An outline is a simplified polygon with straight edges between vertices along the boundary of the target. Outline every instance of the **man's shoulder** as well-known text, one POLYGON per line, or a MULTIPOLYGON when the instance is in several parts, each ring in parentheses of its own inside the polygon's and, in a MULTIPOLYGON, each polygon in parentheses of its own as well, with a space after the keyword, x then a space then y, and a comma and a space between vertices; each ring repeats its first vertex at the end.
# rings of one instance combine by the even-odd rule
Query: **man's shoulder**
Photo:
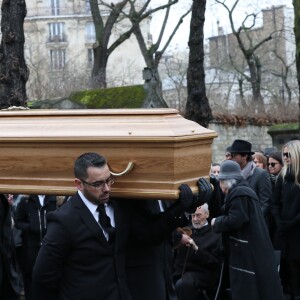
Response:
POLYGON ((256 167, 254 170, 253 175, 260 176, 269 177, 269 173, 265 170, 261 168, 256 167))

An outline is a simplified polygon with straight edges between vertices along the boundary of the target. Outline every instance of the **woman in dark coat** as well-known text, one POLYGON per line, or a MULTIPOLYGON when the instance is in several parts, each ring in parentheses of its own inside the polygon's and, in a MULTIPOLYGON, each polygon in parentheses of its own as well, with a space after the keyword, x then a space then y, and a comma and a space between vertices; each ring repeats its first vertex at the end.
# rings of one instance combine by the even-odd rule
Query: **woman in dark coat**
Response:
MULTIPOLYGON (((278 151, 274 152, 273 152, 268 155, 268 168, 270 176, 270 178, 272 186, 272 204, 273 206, 275 195, 276 195, 275 186, 276 181, 283 166, 282 156, 282 152, 278 151)), ((276 220, 274 216, 274 212, 272 207, 268 222, 269 226, 269 233, 273 246, 274 246, 276 235, 277 228, 276 227, 276 220)))
POLYGON ((272 300, 279 300, 283 299, 279 276, 277 269, 275 256, 259 203, 258 197, 241 175, 241 171, 239 165, 233 161, 226 161, 221 164, 221 170, 219 176, 221 190, 226 194, 224 209, 224 215, 212 219, 212 223, 214 231, 223 235, 229 263, 229 269, 231 296, 233 300, 272 300))
POLYGON ((290 142, 289 142, 283 146, 283 155, 284 165, 279 175, 275 185, 274 202, 274 216, 278 225, 277 238, 275 242, 275 247, 281 251, 281 263, 280 274, 282 281, 284 292, 291 295, 292 299, 300 299, 300 140, 295 140, 290 142))

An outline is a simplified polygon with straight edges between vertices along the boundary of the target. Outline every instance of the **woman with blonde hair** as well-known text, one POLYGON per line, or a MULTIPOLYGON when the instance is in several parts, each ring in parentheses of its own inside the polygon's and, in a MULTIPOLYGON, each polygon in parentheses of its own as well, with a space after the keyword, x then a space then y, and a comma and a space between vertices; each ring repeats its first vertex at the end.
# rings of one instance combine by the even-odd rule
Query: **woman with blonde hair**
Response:
POLYGON ((300 299, 300 140, 294 140, 284 144, 282 152, 284 164, 275 184, 274 203, 274 216, 278 225, 277 236, 275 247, 281 251, 281 263, 280 274, 284 291, 286 294, 290 295, 292 300, 300 299))

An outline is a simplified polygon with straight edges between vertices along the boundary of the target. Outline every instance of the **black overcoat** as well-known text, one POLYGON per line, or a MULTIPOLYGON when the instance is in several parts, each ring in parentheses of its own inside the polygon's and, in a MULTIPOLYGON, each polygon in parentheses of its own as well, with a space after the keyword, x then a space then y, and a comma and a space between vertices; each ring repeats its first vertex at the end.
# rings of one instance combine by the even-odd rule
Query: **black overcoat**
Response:
POLYGON ((244 180, 233 187, 228 191, 225 203, 225 215, 216 218, 213 228, 215 232, 223 233, 229 257, 229 263, 230 285, 233 300, 250 300, 283 299, 281 286, 278 272, 274 253, 268 233, 257 195, 255 193, 244 180))
POLYGON ((199 229, 192 228, 192 233, 191 237, 199 248, 196 252, 194 250, 185 246, 181 246, 177 249, 174 267, 174 275, 175 279, 179 279, 182 275, 182 273, 193 272, 196 276, 200 287, 205 288, 213 288, 217 281, 220 270, 222 259, 222 250, 221 235, 214 232, 209 224, 199 229))
POLYGON ((273 210, 274 214, 277 224, 280 224, 280 222, 289 222, 289 228, 282 233, 278 231, 276 237, 275 245, 281 252, 283 258, 290 260, 300 261, 300 187, 294 183, 294 178, 291 174, 287 174, 284 179, 280 175, 276 182, 274 195, 274 199, 273 210))
POLYGON ((42 243, 42 239, 46 233, 47 229, 46 215, 50 212, 56 210, 56 197, 54 196, 46 195, 44 199, 44 204, 45 205, 41 206, 38 195, 31 195, 27 196, 24 196, 20 201, 16 209, 14 216, 15 226, 22 231, 22 257, 25 259, 22 263, 23 270, 22 271, 31 275, 35 261, 42 243))

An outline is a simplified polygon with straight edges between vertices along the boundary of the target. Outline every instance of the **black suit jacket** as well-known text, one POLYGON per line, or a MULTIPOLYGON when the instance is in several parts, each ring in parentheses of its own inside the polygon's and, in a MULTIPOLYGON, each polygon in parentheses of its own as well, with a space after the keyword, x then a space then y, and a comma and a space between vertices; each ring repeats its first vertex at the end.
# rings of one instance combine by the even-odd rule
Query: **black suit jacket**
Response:
POLYGON ((127 225, 126 215, 120 213, 119 207, 117 203, 113 201, 116 227, 116 236, 114 246, 110 245, 105 238, 99 225, 77 193, 66 204, 62 206, 55 212, 49 213, 47 218, 48 224, 48 230, 44 240, 36 262, 33 274, 34 284, 34 299, 39 300, 43 299, 60 300, 97 300, 101 299, 118 300, 126 300, 131 299, 125 280, 125 265, 124 250, 129 228, 127 225))
POLYGON ((128 244, 126 252, 126 270, 129 286, 133 300, 173 300, 177 299, 175 290, 172 281, 173 253, 171 239, 171 233, 176 228, 187 224, 187 220, 184 215, 172 215, 172 204, 164 213, 160 213, 157 200, 134 200, 132 201, 126 201, 126 207, 130 216, 131 224, 130 241, 128 244))

